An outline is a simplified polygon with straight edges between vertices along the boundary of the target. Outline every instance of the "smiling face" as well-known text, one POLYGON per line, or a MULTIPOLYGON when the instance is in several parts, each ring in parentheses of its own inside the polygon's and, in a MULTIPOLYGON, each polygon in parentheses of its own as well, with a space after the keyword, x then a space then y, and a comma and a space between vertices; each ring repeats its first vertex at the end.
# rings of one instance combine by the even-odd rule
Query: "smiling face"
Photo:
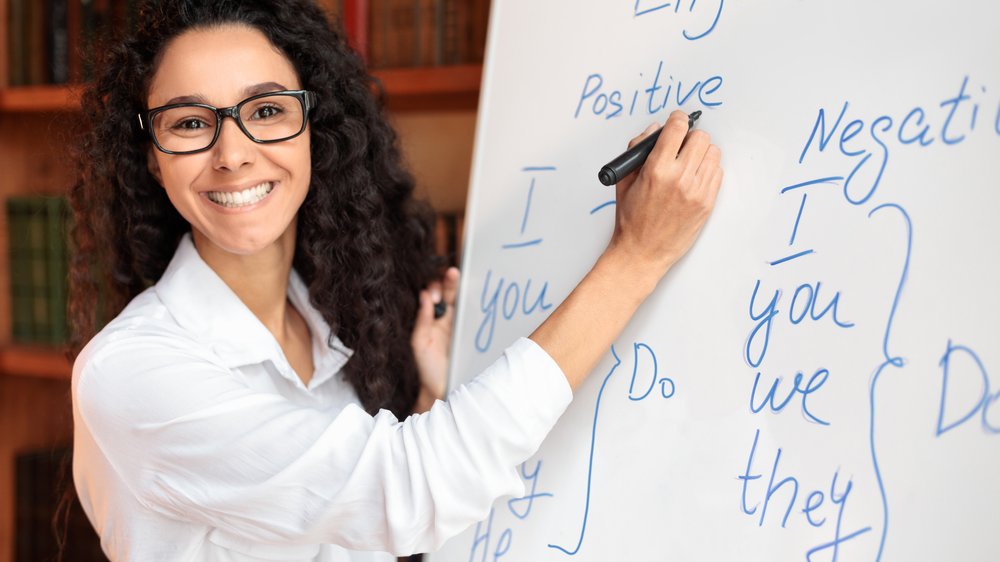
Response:
MULTIPOLYGON (((194 241, 200 251, 207 243, 229 254, 248 255, 255 254, 276 243, 294 243, 295 217, 308 191, 311 171, 309 129, 292 139, 271 144, 258 144, 246 136, 233 119, 224 117, 217 142, 208 151, 182 155, 164 154, 151 145, 148 157, 149 167, 179 213, 191 224, 194 241)), ((272 91, 301 89, 300 81, 290 61, 258 30, 236 25, 186 31, 167 44, 149 88, 146 107, 155 108, 174 103, 197 102, 221 108, 235 105, 252 95, 272 91)))

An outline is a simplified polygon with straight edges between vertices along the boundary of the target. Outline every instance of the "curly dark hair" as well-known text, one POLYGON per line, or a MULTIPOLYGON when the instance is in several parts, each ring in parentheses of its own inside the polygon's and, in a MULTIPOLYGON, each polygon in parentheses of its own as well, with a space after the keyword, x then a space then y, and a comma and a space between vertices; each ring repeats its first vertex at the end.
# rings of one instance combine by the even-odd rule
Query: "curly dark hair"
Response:
POLYGON ((382 88, 367 72, 363 60, 348 46, 344 35, 312 0, 150 0, 140 9, 138 28, 129 36, 113 40, 96 63, 96 79, 83 94, 82 107, 87 129, 79 150, 80 180, 71 190, 73 254, 70 267, 71 355, 75 355, 95 333, 102 320, 116 316, 133 297, 160 279, 184 233, 190 229, 146 167, 149 140, 137 125, 135 115, 144 110, 149 86, 166 43, 187 30, 230 24, 247 25, 260 31, 293 63, 304 89, 314 91, 319 99, 310 119, 312 172, 310 189, 298 214, 294 267, 308 287, 311 302, 354 354, 343 369, 366 410, 389 409, 401 418, 410 413, 420 386, 409 337, 415 320, 420 289, 441 272, 443 260, 432 253, 432 213, 428 205, 413 199, 414 180, 402 166, 395 135, 384 117, 382 88))

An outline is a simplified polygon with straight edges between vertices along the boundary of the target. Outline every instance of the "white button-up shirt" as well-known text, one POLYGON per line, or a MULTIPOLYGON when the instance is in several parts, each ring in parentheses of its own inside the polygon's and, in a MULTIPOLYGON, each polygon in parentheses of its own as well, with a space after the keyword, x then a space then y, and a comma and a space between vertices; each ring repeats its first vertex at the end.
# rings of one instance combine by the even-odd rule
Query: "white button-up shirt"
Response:
POLYGON ((329 327, 309 302, 306 286, 293 270, 287 296, 311 328, 315 371, 307 387, 293 371, 273 336, 199 256, 189 237, 185 236, 160 281, 137 297, 86 346, 74 365, 72 385, 75 431, 73 472, 81 503, 100 536, 104 552, 114 561, 327 561, 393 560, 391 555, 430 551, 486 515, 496 498, 525 493, 515 467, 533 453, 571 400, 571 389, 557 364, 530 339, 518 339, 493 366, 428 411, 400 422, 388 411, 367 415, 340 371, 352 353, 337 339, 328 347, 329 327))

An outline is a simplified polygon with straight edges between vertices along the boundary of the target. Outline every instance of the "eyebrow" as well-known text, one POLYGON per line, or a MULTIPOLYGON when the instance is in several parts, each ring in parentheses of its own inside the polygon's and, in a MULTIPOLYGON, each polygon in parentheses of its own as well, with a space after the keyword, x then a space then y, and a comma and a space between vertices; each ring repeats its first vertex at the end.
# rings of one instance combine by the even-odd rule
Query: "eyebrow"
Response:
MULTIPOLYGON (((246 87, 242 92, 243 99, 259 94, 274 91, 278 91, 287 90, 287 88, 281 84, 274 82, 266 82, 246 87)), ((207 100, 207 98, 201 94, 179 96, 172 98, 162 105, 169 105, 181 103, 199 103, 211 105, 207 100)))

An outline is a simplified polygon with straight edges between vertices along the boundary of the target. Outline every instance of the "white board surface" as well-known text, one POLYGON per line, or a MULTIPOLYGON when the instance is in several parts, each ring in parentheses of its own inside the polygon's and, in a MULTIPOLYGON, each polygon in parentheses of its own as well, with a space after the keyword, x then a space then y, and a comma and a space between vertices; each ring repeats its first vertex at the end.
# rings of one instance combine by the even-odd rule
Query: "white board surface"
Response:
POLYGON ((1000 559, 1000 219, 1000 5, 986 1, 646 0, 494 0, 475 149, 453 366, 456 385, 478 373, 517 337, 529 334, 581 279, 609 239, 614 217, 613 189, 598 184, 597 171, 653 120, 662 121, 672 109, 705 112, 699 124, 723 150, 726 176, 716 209, 694 249, 670 272, 583 386, 538 453, 521 467, 529 497, 502 499, 489 517, 430 557, 433 562, 615 560, 995 562, 1000 559))

